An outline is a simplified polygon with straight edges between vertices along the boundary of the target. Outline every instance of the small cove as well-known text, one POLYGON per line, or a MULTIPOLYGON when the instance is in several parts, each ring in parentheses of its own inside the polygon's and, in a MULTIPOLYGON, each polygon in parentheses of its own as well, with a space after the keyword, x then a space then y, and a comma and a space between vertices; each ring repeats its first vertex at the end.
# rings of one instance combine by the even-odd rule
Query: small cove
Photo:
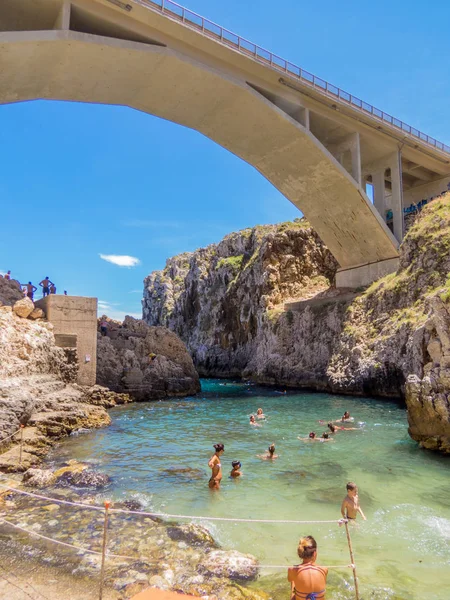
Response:
MULTIPOLYGON (((395 402, 304 392, 288 392, 285 396, 272 390, 239 383, 205 380, 198 397, 120 407, 109 412, 114 422, 109 428, 72 437, 61 443, 48 460, 56 466, 69 459, 76 459, 110 475, 113 483, 103 495, 116 501, 133 498, 139 500, 147 510, 205 517, 202 522, 225 549, 254 553, 263 565, 285 565, 297 562, 296 549, 299 537, 304 534, 314 534, 319 544, 319 563, 331 565, 349 563, 344 529, 330 524, 293 525, 273 525, 257 523, 221 523, 208 521, 208 517, 272 519, 326 520, 338 518, 346 482, 353 479, 360 487, 360 500, 368 521, 351 530, 363 597, 410 600, 425 597, 437 600, 447 600, 450 587, 450 486, 448 459, 421 450, 408 436, 405 410, 395 402), (338 432, 331 443, 303 443, 296 437, 326 430, 318 419, 336 419, 348 409, 357 422, 366 423, 356 431, 338 432), (210 472, 206 464, 217 441, 226 444, 222 460, 224 477, 220 492, 211 492, 206 485, 210 472), (248 418, 260 405, 268 417, 257 429, 248 425, 248 418), (234 458, 241 460, 244 477, 236 481, 227 478, 234 458), (272 462, 257 459, 273 441, 280 457, 272 462)), ((284 570, 264 569, 255 587, 266 589, 277 600, 289 596, 284 570)), ((338 570, 329 577, 333 599, 350 598, 351 572, 338 570)))

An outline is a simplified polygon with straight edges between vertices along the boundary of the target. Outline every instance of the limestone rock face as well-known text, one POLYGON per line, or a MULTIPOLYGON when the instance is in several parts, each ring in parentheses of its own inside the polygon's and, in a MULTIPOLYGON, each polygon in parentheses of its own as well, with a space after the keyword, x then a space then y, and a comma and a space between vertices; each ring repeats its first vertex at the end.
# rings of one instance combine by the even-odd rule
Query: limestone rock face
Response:
POLYGON ((337 264, 312 229, 304 221, 256 228, 228 235, 218 244, 170 259, 163 271, 153 273, 145 279, 143 311, 147 324, 167 326, 184 340, 200 374, 208 376, 244 376, 259 382, 283 386, 304 387, 347 394, 405 398, 410 412, 410 435, 424 445, 446 451, 448 411, 448 393, 450 389, 450 326, 448 316, 450 304, 450 254, 448 250, 450 234, 450 194, 446 194, 425 207, 408 232, 400 248, 400 266, 398 271, 383 278, 352 296, 333 296, 334 291, 325 291, 333 282, 337 264), (408 375, 415 375, 421 384, 406 386, 408 375), (298 301, 293 308, 285 311, 285 302, 298 301), (315 295, 316 301, 304 302, 315 295))
POLYGON ((209 376, 238 376, 249 370, 249 365, 261 345, 261 338, 283 309, 283 303, 291 298, 307 298, 327 288, 335 275, 337 263, 315 233, 303 219, 295 222, 273 226, 257 227, 228 235, 219 243, 189 254, 184 254, 168 260, 164 271, 152 273, 145 281, 143 312, 144 319, 148 324, 166 326, 179 335, 186 344, 201 375, 209 376))
MULTIPOLYGON (((35 374, 52 374, 58 376, 67 381, 75 381, 77 372, 76 358, 67 351, 56 346, 51 324, 44 322, 36 322, 19 317, 15 314, 9 306, 2 306, 0 310, 0 378, 27 376, 35 374)), ((25 306, 29 307, 28 303, 33 304, 29 299, 24 299, 19 302, 25 302, 25 306)))
POLYGON ((13 309, 14 313, 18 316, 23 318, 27 318, 35 309, 34 304, 28 297, 20 299, 14 304, 13 309))
POLYGON ((109 321, 108 335, 103 337, 99 333, 97 349, 97 382, 118 392, 129 392, 135 399, 143 400, 195 394, 200 391, 199 378, 190 356, 183 342, 174 333, 163 327, 150 327, 142 321, 127 316, 122 324, 109 321))

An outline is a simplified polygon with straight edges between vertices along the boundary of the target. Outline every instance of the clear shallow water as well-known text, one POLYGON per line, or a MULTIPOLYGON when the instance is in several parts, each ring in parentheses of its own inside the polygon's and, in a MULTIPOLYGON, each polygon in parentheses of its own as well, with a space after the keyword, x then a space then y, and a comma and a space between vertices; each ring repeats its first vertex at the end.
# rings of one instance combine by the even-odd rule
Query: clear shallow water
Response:
MULTIPOLYGON (((353 479, 359 486, 361 504, 368 520, 351 529, 363 598, 449 600, 450 593, 450 461, 419 449, 408 436, 405 410, 393 402, 303 392, 284 395, 252 386, 208 380, 202 382, 203 393, 195 398, 118 407, 110 412, 113 422, 111 427, 97 432, 74 436, 59 446, 52 458, 57 463, 70 458, 92 463, 114 479, 107 495, 115 500, 137 498, 149 509, 179 514, 204 515, 204 522, 223 546, 255 554, 264 565, 296 564, 296 546, 301 535, 313 534, 319 542, 320 563, 330 565, 349 564, 348 551, 344 529, 329 524, 293 525, 208 522, 208 516, 281 519, 324 520, 339 518, 346 482, 353 479), (311 429, 319 433, 326 429, 317 420, 338 418, 348 409, 357 422, 366 423, 358 431, 337 432, 332 443, 305 443, 298 440, 297 435, 306 437, 311 429), (212 444, 225 443, 225 454, 221 457, 224 476, 220 492, 211 492, 206 484, 211 473, 206 464, 213 452, 212 444), (249 425, 247 417, 261 405, 268 418, 258 429, 249 425), (263 454, 272 441, 281 457, 272 462, 259 460, 256 455, 263 454), (231 481, 228 477, 233 459, 241 460, 244 478, 231 481)), ((265 576, 256 583, 277 598, 289 597, 284 570, 262 569, 265 576)), ((332 591, 328 598, 339 599, 350 598, 351 572, 337 571, 328 576, 332 591)))

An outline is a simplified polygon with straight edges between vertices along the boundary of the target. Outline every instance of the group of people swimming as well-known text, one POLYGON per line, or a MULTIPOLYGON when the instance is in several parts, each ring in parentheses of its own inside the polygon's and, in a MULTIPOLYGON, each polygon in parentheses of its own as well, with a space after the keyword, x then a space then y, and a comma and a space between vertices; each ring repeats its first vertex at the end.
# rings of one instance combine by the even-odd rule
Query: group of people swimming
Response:
MULTIPOLYGON (((288 569, 288 580, 291 585, 291 600, 321 600, 325 598, 328 568, 316 564, 318 552, 317 543, 313 536, 308 535, 300 539, 297 550, 298 556, 303 562, 288 569)), ((359 503, 357 484, 349 481, 346 486, 347 494, 341 504, 342 523, 356 521, 358 513, 365 521, 366 518, 359 503)), ((210 489, 219 490, 222 478, 222 467, 221 458, 225 450, 223 443, 213 445, 215 452, 207 464, 211 470, 211 476, 208 483, 210 489)), ((319 439, 322 441, 329 440, 329 436, 340 430, 354 430, 359 428, 342 426, 342 423, 347 423, 355 421, 347 410, 341 419, 326 423, 330 432, 324 432, 321 438, 317 438, 316 433, 312 431, 307 438, 298 438, 307 441, 319 439)), ((234 479, 242 476, 241 463, 238 459, 231 462, 232 468, 229 476, 234 479)), ((275 445, 273 442, 268 448, 268 452, 263 455, 257 455, 260 459, 273 460, 279 457, 275 452, 275 445)), ((250 415, 250 425, 259 426, 255 419, 266 419, 262 408, 258 408, 256 415, 250 415)))

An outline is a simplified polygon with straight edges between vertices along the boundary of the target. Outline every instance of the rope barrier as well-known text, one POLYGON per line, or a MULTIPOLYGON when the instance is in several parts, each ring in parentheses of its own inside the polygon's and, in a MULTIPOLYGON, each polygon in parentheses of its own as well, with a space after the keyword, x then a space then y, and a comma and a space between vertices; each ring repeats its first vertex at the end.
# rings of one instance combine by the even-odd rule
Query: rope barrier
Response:
MULTIPOLYGON (((243 522, 275 524, 338 524, 344 522, 344 519, 324 520, 285 520, 263 519, 217 517, 204 516, 182 515, 163 513, 157 513, 142 511, 137 511, 109 508, 110 513, 118 513, 152 517, 176 519, 201 520, 227 522, 243 522)), ((90 505, 82 503, 72 502, 52 497, 45 496, 6 486, 0 484, 0 488, 16 493, 32 497, 51 502, 87 509, 99 511, 103 512, 104 508, 96 505, 90 505)))
MULTIPOLYGON (((23 491, 0 484, 0 488, 30 497, 70 506, 97 511, 104 511, 103 538, 102 551, 100 552, 81 547, 54 539, 24 528, 0 517, 0 522, 13 528, 55 544, 74 549, 78 551, 101 556, 100 586, 99 591, 99 600, 103 600, 105 562, 107 557, 136 561, 142 560, 143 558, 107 553, 107 538, 108 522, 110 513, 179 519, 199 520, 229 522, 241 522, 276 524, 345 524, 347 538, 351 561, 351 565, 335 565, 326 567, 330 569, 352 569, 355 586, 355 600, 360 600, 358 584, 352 546, 347 519, 329 520, 286 520, 264 519, 236 519, 224 517, 212 517, 185 515, 175 515, 164 513, 152 513, 144 511, 135 511, 120 509, 112 509, 110 502, 104 502, 104 508, 98 506, 68 501, 23 491)), ((286 569, 292 565, 259 565, 260 568, 273 569, 286 569)))
POLYGON ((0 440, 0 444, 2 444, 9 439, 13 437, 22 430, 22 426, 21 428, 12 434, 8 436, 7 437, 0 440))
MULTIPOLYGON (((0 517, 0 522, 31 535, 50 542, 80 551, 100 556, 103 556, 103 551, 96 551, 57 540, 53 539, 10 522, 0 517)), ((143 557, 123 555, 105 552, 105 558, 118 558, 135 561, 143 561, 149 564, 159 564, 159 561, 149 561, 143 557)), ((285 569, 291 567, 291 564, 281 565, 260 564, 259 566, 262 570, 264 568, 271 569, 285 569)), ((355 566, 351 564, 349 565, 339 565, 323 566, 329 569, 351 569, 355 566)), ((220 564, 219 560, 217 564, 220 564)))

